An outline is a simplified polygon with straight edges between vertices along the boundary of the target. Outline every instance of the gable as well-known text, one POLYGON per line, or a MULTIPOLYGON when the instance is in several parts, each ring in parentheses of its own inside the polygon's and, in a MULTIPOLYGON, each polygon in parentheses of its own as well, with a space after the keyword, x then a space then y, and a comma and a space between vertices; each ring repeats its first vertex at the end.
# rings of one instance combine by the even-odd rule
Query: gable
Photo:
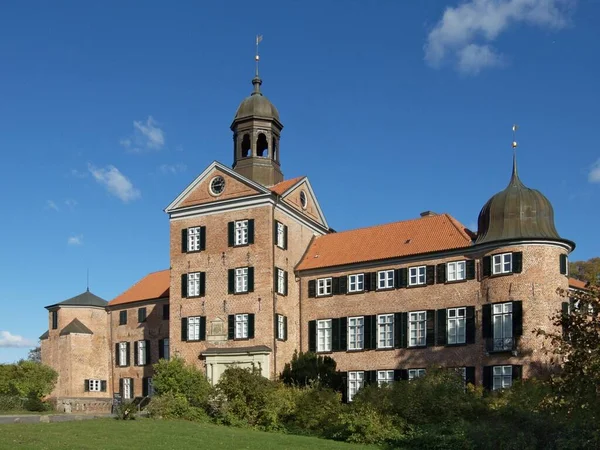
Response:
POLYGON ((186 188, 166 209, 167 212, 175 209, 205 204, 226 200, 266 193, 269 192, 263 187, 215 161, 186 188), (215 195, 211 192, 210 187, 211 182, 217 176, 221 176, 225 181, 225 187, 223 191, 220 195, 215 195))
POLYGON ((304 177, 294 186, 289 189, 282 197, 285 202, 292 207, 323 226, 328 227, 327 221, 324 216, 308 179, 304 177), (307 203, 305 208, 303 208, 301 200, 301 195, 302 191, 306 195, 307 203))

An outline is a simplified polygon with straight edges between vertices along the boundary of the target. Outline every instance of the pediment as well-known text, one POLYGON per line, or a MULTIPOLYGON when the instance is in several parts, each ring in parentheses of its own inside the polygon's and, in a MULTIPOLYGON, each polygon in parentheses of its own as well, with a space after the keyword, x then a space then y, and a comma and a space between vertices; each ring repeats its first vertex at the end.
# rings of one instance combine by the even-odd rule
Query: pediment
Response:
POLYGON ((290 187, 287 191, 283 193, 282 198, 287 204, 318 223, 328 228, 327 222, 308 178, 304 177, 295 184, 296 185, 290 187), (303 194, 306 198, 306 205, 303 207, 302 200, 303 194))

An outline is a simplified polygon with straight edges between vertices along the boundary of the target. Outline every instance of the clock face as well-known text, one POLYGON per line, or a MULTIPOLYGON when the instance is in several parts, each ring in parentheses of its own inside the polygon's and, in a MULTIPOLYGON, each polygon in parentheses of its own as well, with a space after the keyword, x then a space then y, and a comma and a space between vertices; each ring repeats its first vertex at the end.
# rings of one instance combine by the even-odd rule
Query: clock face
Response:
POLYGON ((210 187, 211 192, 215 195, 220 195, 224 190, 225 186, 225 182, 224 178, 220 176, 216 176, 211 180, 210 187))

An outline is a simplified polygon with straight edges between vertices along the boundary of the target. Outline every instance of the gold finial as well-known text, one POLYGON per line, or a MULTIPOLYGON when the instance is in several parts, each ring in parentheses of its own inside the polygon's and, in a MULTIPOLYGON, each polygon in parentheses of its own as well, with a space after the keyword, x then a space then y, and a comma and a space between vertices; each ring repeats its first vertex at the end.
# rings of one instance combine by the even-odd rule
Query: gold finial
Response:
POLYGON ((258 79, 259 75, 259 59, 260 61, 259 52, 259 43, 262 41, 263 37, 262 35, 256 35, 256 50, 255 57, 256 69, 256 73, 255 75, 258 79))
POLYGON ((515 149, 517 148, 516 134, 517 128, 518 130, 518 125, 515 124, 512 126, 513 136, 512 148, 515 149))

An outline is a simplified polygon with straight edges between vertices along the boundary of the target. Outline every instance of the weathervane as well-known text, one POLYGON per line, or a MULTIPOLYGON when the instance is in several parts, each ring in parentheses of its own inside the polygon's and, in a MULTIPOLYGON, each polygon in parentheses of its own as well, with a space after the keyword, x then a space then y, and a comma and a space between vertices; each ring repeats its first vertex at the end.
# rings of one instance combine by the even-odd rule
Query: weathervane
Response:
POLYGON ((259 52, 259 43, 262 41, 263 37, 262 35, 256 35, 256 52, 255 56, 256 68, 256 75, 257 79, 259 76, 259 59, 260 61, 259 52))
POLYGON ((512 148, 515 149, 517 148, 516 134, 517 128, 518 130, 518 125, 515 124, 512 126, 513 136, 512 148))

